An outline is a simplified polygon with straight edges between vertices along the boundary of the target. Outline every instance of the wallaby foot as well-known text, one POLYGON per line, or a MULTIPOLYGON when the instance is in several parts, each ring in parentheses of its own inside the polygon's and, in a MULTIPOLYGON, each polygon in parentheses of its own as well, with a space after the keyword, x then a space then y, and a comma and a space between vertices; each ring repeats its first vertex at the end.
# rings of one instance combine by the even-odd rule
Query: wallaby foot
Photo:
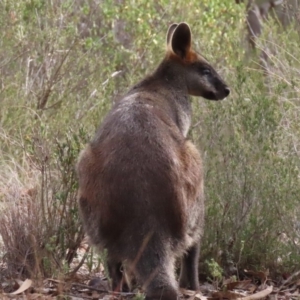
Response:
POLYGON ((174 265, 175 260, 174 256, 170 252, 165 249, 159 248, 155 242, 158 242, 154 237, 150 242, 144 250, 141 256, 138 261, 134 262, 133 270, 136 276, 139 280, 145 292, 146 296, 145 300, 174 300, 179 299, 178 292, 178 286, 175 278, 174 265))
POLYGON ((161 288, 151 289, 150 291, 146 292, 146 295, 145 300, 175 300, 179 299, 179 297, 177 292, 174 288, 164 287, 166 288, 161 288))
POLYGON ((199 290, 198 270, 199 248, 200 248, 198 243, 188 250, 186 254, 182 257, 181 265, 181 269, 179 283, 180 287, 183 288, 194 290, 199 290))
POLYGON ((109 275, 111 279, 112 283, 112 291, 117 292, 129 292, 129 287, 126 281, 124 273, 122 271, 122 263, 118 262, 113 261, 115 260, 109 259, 107 261, 109 275))

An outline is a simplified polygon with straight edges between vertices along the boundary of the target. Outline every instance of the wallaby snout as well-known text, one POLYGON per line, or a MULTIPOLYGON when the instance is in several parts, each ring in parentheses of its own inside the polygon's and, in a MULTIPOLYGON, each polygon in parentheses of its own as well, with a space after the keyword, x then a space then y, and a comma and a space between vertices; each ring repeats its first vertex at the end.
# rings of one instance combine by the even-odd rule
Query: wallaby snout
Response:
POLYGON ((188 76, 189 81, 188 82, 189 94, 196 96, 201 96, 209 100, 222 100, 230 94, 230 90, 226 84, 221 78, 218 74, 213 68, 200 58, 200 59, 191 66, 189 71, 188 76))
POLYGON ((77 166, 79 181, 79 205, 85 229, 92 243, 100 249, 107 248, 107 263, 114 291, 128 290, 128 286, 120 269, 125 261, 128 273, 135 276, 145 291, 147 300, 173 300, 178 298, 178 287, 174 267, 176 258, 181 257, 181 269, 179 286, 195 290, 199 289, 198 276, 198 264, 200 241, 203 232, 204 220, 203 168, 200 153, 192 142, 186 138, 191 122, 192 109, 189 94, 219 101, 229 95, 229 88, 209 63, 199 54, 192 50, 190 27, 185 23, 171 25, 167 34, 167 54, 154 73, 135 85, 110 111, 97 131, 95 137, 81 154, 77 166))

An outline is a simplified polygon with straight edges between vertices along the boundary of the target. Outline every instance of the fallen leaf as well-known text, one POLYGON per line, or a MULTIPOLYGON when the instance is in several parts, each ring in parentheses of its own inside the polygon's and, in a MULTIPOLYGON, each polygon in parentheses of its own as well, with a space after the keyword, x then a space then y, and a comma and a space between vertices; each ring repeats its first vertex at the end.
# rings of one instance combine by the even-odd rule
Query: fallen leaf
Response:
POLYGON ((184 296, 188 296, 189 298, 187 299, 192 300, 207 300, 208 298, 204 296, 198 291, 189 290, 181 288, 180 291, 184 296))
POLYGON ((37 300, 42 299, 46 299, 45 296, 38 293, 32 293, 34 294, 30 294, 30 298, 28 299, 32 300, 39 299, 37 300))
POLYGON ((235 300, 255 300, 263 298, 270 294, 273 290, 273 286, 268 286, 266 289, 251 295, 244 297, 238 298, 235 300))
POLYGON ((224 277, 222 285, 228 285, 230 283, 237 282, 236 279, 236 277, 234 276, 230 276, 232 277, 225 279, 224 277))
POLYGON ((240 298, 245 296, 244 294, 230 291, 220 291, 212 293, 212 296, 215 298, 219 298, 223 299, 221 298, 234 299, 242 299, 244 298, 240 298))
POLYGON ((199 293, 195 294, 195 296, 190 300, 194 299, 195 300, 207 300, 208 298, 207 297, 202 295, 199 293))
POLYGON ((230 282, 224 285, 226 286, 228 290, 239 289, 245 289, 247 290, 251 284, 251 280, 243 280, 245 281, 240 281, 230 282))
POLYGON ((246 275, 248 275, 258 278, 261 282, 262 283, 264 284, 266 281, 269 274, 269 270, 263 271, 257 271, 247 270, 245 269, 244 271, 246 275))
POLYGON ((22 293, 27 290, 27 289, 31 287, 32 283, 32 280, 28 279, 26 279, 16 291, 9 294, 10 295, 17 295, 22 293))

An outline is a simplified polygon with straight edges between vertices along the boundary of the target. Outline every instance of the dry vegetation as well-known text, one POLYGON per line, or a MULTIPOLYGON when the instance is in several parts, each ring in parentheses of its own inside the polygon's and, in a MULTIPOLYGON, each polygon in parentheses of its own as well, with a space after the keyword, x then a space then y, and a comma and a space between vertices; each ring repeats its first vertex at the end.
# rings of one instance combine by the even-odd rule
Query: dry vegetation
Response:
MULTIPOLYGON (((190 136, 203 152, 206 172, 206 228, 201 251, 201 274, 221 287, 223 275, 227 278, 233 275, 244 278, 244 269, 261 270, 269 269, 270 276, 277 285, 300 268, 299 194, 300 110, 300 65, 299 34, 291 26, 283 33, 273 19, 265 25, 263 34, 258 42, 258 47, 268 49, 270 70, 268 80, 264 77, 255 56, 245 59, 244 24, 244 5, 236 5, 234 0, 178 1, 172 4, 167 1, 102 1, 98 0, 52 1, 35 0, 13 1, 4 0, 0 2, 0 152, 0 283, 12 278, 30 278, 38 282, 47 277, 61 278, 72 271, 80 261, 76 257, 82 241, 83 233, 77 210, 76 197, 77 182, 74 168, 79 152, 90 138, 115 99, 157 65, 164 52, 164 33, 170 23, 184 20, 192 25, 196 49, 202 52, 220 71, 232 89, 230 98, 220 103, 194 99, 194 124, 190 136)), ((95 272, 93 253, 87 259, 88 271, 95 272)), ((1 287, 7 291, 13 291, 17 286, 1 287)), ((299 286, 293 281, 297 291, 299 286)))

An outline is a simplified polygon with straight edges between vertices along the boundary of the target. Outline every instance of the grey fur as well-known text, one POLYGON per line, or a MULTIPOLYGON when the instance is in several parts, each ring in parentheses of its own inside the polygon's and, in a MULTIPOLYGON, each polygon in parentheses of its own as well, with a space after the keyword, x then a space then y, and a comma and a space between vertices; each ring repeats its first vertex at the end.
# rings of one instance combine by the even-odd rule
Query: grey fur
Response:
POLYGON ((191 121, 192 109, 189 95, 201 96, 214 100, 221 100, 229 94, 228 87, 208 62, 202 57, 191 49, 191 33, 189 27, 185 22, 178 25, 171 25, 167 37, 169 41, 166 56, 155 72, 133 87, 111 110, 97 131, 94 138, 80 156, 77 167, 79 179, 79 204, 86 231, 92 243, 101 250, 106 248, 108 253, 108 265, 114 291, 128 290, 128 286, 120 269, 122 265, 126 265, 126 270, 136 277, 145 290, 147 300, 175 300, 178 296, 178 286, 175 278, 174 265, 176 258, 183 257, 180 281, 180 286, 192 289, 198 289, 198 266, 199 246, 204 224, 204 201, 202 161, 198 150, 186 137, 191 121))

